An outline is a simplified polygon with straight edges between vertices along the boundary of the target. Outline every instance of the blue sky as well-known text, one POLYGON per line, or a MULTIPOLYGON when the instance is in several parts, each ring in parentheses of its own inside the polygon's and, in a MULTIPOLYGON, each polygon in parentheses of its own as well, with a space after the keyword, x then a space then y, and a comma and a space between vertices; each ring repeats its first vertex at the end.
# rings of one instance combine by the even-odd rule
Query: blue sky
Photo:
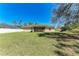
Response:
POLYGON ((58 8, 58 4, 48 3, 5 3, 3 4, 4 3, 0 4, 0 23, 4 22, 2 23, 12 24, 12 23, 14 20, 19 21, 21 19, 23 19, 23 22, 26 23, 30 22, 31 20, 31 22, 40 24, 51 25, 51 17, 53 16, 53 12, 52 11, 57 8, 58 8))

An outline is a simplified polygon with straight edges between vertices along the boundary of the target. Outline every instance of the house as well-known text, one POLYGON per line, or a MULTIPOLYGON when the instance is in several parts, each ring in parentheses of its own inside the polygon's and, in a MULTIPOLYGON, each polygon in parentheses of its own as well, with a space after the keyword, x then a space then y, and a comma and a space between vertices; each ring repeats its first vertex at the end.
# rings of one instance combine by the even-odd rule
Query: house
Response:
POLYGON ((54 30, 54 28, 53 27, 49 27, 44 25, 29 25, 23 28, 25 29, 25 30, 29 32, 53 32, 54 30))
POLYGON ((14 29, 18 29, 18 27, 16 26, 3 23, 0 23, 0 28, 7 28, 14 29))

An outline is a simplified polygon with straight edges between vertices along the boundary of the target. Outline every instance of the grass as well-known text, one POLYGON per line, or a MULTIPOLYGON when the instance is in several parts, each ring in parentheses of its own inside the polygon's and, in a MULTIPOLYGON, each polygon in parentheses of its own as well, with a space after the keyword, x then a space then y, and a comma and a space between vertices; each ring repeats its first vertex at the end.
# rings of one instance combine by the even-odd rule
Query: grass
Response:
MULTIPOLYGON (((35 32, 30 33, 32 32, 18 32, 16 33, 12 33, 0 34, 0 55, 13 55, 14 57, 14 55, 18 56, 18 55, 22 56, 26 55, 29 56, 27 55, 34 56, 43 56, 41 55, 46 56, 51 56, 60 55, 64 56, 65 54, 65 56, 70 55, 79 55, 79 45, 78 47, 79 43, 79 40, 74 39, 66 40, 66 41, 61 38, 60 39, 58 38, 51 38, 44 36, 41 37, 38 35, 42 33, 37 32, 39 33, 35 32)), ((53 35, 55 36, 54 33, 53 35)))

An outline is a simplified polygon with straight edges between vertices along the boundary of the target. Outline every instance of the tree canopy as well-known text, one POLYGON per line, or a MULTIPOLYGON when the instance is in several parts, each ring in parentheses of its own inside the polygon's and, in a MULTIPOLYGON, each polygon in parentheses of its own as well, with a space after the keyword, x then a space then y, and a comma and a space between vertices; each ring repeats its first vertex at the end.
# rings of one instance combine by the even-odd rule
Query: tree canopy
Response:
POLYGON ((54 16, 52 17, 52 21, 55 22, 59 21, 61 23, 62 20, 63 22, 65 27, 68 26, 70 26, 69 29, 72 25, 72 28, 76 28, 79 23, 79 4, 75 3, 66 3, 64 4, 60 4, 59 8, 55 10, 54 10, 53 14, 54 12, 54 16), (74 25, 73 26, 73 24, 74 24, 74 25))

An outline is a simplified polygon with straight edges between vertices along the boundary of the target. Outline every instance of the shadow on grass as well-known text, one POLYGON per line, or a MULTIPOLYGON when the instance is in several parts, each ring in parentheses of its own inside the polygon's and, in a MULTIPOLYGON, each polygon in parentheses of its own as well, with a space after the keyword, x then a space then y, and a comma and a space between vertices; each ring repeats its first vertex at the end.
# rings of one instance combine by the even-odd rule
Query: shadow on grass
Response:
POLYGON ((51 38, 64 39, 79 39, 79 34, 70 34, 59 32, 54 32, 52 33, 41 33, 37 35, 40 37, 44 37, 51 38))
POLYGON ((64 48, 62 47, 67 47, 71 48, 75 46, 71 45, 59 43, 60 44, 54 46, 60 49, 64 48))
POLYGON ((75 52, 74 51, 62 50, 58 49, 60 50, 56 50, 54 51, 57 55, 62 56, 75 56, 75 52))
POLYGON ((55 38, 55 40, 59 41, 57 45, 54 45, 58 50, 56 50, 54 51, 56 54, 60 56, 74 56, 76 52, 77 54, 79 54, 79 43, 76 43, 77 44, 69 43, 70 40, 79 40, 79 34, 75 34, 73 33, 73 34, 69 34, 69 33, 62 33, 62 32, 53 32, 53 33, 40 33, 40 34, 38 34, 39 37, 47 37, 47 38, 52 38, 52 39, 55 38), (65 48, 70 48, 66 50, 63 50, 63 49, 65 49, 65 48), (65 42, 66 40, 67 42, 65 42), (74 50, 72 51, 72 50, 74 50), (71 49, 71 50, 70 49, 71 49), (62 50, 63 50, 63 51, 62 50), (72 53, 71 53, 72 52, 72 53))
POLYGON ((57 50, 55 50, 57 51, 53 51, 59 56, 69 56, 66 54, 62 51, 57 50))

